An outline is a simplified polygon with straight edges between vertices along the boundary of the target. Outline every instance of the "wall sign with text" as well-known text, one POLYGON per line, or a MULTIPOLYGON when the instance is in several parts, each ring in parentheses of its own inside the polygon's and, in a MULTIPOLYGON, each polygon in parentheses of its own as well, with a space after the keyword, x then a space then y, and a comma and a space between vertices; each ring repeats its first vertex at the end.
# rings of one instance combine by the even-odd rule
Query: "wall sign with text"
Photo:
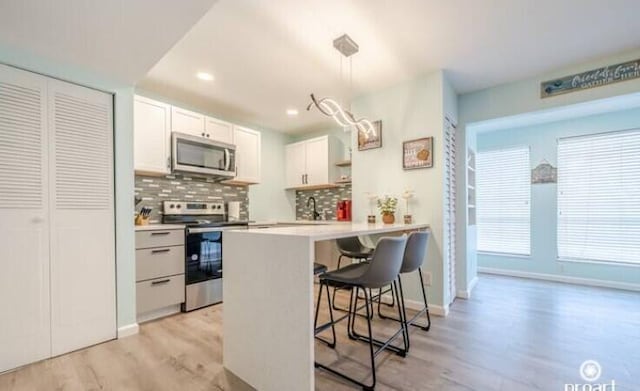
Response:
POLYGON ((624 81, 640 78, 640 59, 608 66, 568 76, 558 79, 547 81, 541 83, 541 98, 545 98, 567 93, 598 87, 624 81))

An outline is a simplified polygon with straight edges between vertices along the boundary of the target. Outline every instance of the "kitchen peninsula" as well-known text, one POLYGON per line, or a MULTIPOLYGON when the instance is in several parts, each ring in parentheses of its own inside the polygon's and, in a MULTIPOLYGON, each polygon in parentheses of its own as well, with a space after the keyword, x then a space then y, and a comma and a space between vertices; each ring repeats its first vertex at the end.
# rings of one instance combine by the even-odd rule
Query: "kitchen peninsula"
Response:
POLYGON ((313 318, 314 309, 313 262, 317 261, 323 263, 323 259, 314 260, 314 250, 316 242, 355 236, 383 234, 399 234, 410 231, 428 229, 428 224, 393 225, 359 224, 348 224, 309 225, 230 231, 223 237, 225 253, 224 303, 224 367, 254 388, 264 391, 295 390, 314 390, 314 351, 313 318))

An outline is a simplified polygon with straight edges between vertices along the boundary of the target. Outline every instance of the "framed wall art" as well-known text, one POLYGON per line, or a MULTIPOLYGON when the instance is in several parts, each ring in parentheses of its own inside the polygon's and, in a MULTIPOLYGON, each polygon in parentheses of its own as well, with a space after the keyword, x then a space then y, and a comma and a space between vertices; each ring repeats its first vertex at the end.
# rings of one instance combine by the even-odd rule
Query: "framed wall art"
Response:
POLYGON ((367 135, 362 131, 358 129, 358 150, 361 151, 382 147, 382 122, 383 121, 379 120, 372 123, 375 135, 367 135))
POLYGON ((433 137, 425 137, 427 138, 422 138, 403 142, 403 167, 405 170, 422 168, 429 168, 433 167, 433 137))

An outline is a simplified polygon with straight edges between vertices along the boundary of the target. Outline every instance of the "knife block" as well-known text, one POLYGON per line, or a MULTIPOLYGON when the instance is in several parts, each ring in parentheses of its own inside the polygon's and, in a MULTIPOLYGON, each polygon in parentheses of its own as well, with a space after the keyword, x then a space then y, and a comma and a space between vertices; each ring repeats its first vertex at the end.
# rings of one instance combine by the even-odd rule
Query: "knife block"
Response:
POLYGON ((148 225, 149 223, 149 216, 145 217, 144 217, 139 214, 137 214, 134 221, 136 226, 141 226, 148 225))

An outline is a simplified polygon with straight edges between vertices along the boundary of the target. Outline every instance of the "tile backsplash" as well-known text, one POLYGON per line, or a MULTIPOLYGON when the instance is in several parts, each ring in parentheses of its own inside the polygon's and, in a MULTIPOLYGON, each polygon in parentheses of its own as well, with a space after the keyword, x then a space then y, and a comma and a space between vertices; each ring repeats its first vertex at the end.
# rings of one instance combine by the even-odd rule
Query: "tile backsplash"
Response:
POLYGON ((312 196, 316 199, 318 211, 323 214, 325 210, 327 211, 326 215, 329 220, 336 220, 336 211, 337 201, 342 200, 349 200, 353 197, 351 195, 352 189, 350 184, 346 184, 336 188, 315 190, 296 190, 296 219, 312 219, 311 209, 306 206, 307 199, 312 196))
POLYGON ((248 187, 223 184, 215 182, 211 179, 199 178, 176 174, 162 177, 135 175, 135 196, 143 200, 136 208, 136 212, 145 206, 153 208, 150 218, 150 223, 161 223, 162 217, 162 202, 167 200, 197 202, 234 201, 240 201, 240 218, 249 220, 248 207, 249 203, 248 194, 248 187))

